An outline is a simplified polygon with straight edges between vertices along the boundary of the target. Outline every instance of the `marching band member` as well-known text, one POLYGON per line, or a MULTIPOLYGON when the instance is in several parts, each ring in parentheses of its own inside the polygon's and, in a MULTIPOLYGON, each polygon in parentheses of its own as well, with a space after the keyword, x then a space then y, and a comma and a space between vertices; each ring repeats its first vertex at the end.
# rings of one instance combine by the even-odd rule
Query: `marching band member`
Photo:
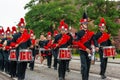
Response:
POLYGON ((10 41, 14 43, 16 48, 16 52, 17 60, 19 60, 18 62, 17 65, 17 74, 18 80, 24 80, 25 76, 26 69, 27 65, 27 62, 25 61, 21 61, 19 59, 21 54, 20 52, 19 54, 20 50, 26 49, 27 51, 28 49, 31 45, 30 36, 27 32, 27 30, 25 28, 25 23, 23 18, 21 18, 19 23, 18 26, 20 29, 20 31, 18 33, 14 34, 12 40, 10 41))
MULTIPOLYGON (((9 59, 10 62, 10 72, 11 78, 16 77, 16 72, 17 62, 16 52, 15 54, 15 58, 14 59, 16 58, 16 60, 12 60, 10 59, 9 59)), ((12 40, 8 41, 8 43, 11 47, 12 49, 9 51, 14 50, 16 51, 15 44, 10 41, 12 40)), ((12 36, 16 34, 17 32, 17 30, 15 26, 12 26, 12 36)), ((11 55, 12 55, 10 52, 9 57, 10 58, 10 54, 11 55)))
MULTIPOLYGON (((71 35, 73 34, 69 33, 71 32, 66 29, 66 32, 69 37, 70 35, 70 40, 67 42, 69 46, 68 47, 68 48, 72 47, 73 36, 71 35)), ((66 71, 70 72, 69 66, 70 60, 68 60, 66 66, 66 71)))
POLYGON ((36 51, 35 53, 35 46, 36 42, 35 37, 33 30, 30 30, 30 38, 32 45, 31 49, 32 51, 33 59, 30 63, 29 65, 30 69, 30 70, 34 70, 35 57, 36 53, 35 55, 36 51))
MULTIPOLYGON (((60 48, 57 48, 53 49, 54 62, 53 64, 54 70, 57 70, 58 58, 57 60, 59 49, 60 48)), ((55 43, 56 44, 57 44, 62 35, 63 34, 58 33, 58 31, 56 29, 54 32, 54 37, 53 48, 55 43)))
POLYGON ((99 48, 100 62, 101 62, 100 67, 100 74, 102 79, 105 79, 106 78, 105 74, 107 65, 108 58, 106 57, 104 57, 103 52, 103 51, 102 47, 106 46, 110 46, 111 44, 110 38, 110 34, 109 34, 105 31, 106 29, 106 23, 104 18, 102 18, 100 19, 99 28, 99 32, 96 33, 95 37, 98 43, 100 48, 99 48))
MULTIPOLYGON (((69 45, 68 43, 70 39, 70 37, 71 36, 67 35, 66 30, 68 30, 68 26, 66 23, 65 24, 63 19, 60 23, 60 27, 59 25, 61 31, 62 37, 61 37, 56 45, 56 49, 58 46, 59 49, 62 48, 60 49, 65 48, 67 49, 69 45)), ((63 59, 60 59, 58 60, 59 64, 58 72, 59 80, 65 80, 66 67, 68 60, 67 59, 61 60, 63 59)))
MULTIPOLYGON (((3 47, 3 51, 4 61, 4 65, 5 71, 8 75, 10 71, 10 63, 8 59, 9 57, 9 53, 10 47, 7 43, 7 45, 3 47)), ((7 27, 6 33, 6 37, 4 43, 2 44, 4 44, 9 40, 11 40, 11 32, 9 27, 7 27)))
POLYGON ((3 71, 4 71, 4 59, 2 47, 3 47, 4 37, 4 31, 3 26, 0 30, 0 70, 3 71))
POLYGON ((86 13, 85 14, 84 12, 83 17, 80 21, 81 24, 80 27, 81 30, 77 32, 77 42, 73 42, 73 44, 78 45, 79 48, 80 46, 80 52, 81 64, 81 68, 82 80, 88 80, 89 76, 89 72, 91 63, 91 58, 88 57, 91 55, 91 41, 93 40, 94 43, 96 47, 96 50, 100 49, 98 47, 97 42, 94 37, 94 32, 88 30, 88 21, 86 13))
POLYGON ((52 33, 50 32, 48 32, 47 35, 46 45, 44 47, 47 51, 46 50, 47 56, 47 64, 48 68, 51 68, 52 60, 52 50, 51 50, 53 42, 52 39, 52 33))

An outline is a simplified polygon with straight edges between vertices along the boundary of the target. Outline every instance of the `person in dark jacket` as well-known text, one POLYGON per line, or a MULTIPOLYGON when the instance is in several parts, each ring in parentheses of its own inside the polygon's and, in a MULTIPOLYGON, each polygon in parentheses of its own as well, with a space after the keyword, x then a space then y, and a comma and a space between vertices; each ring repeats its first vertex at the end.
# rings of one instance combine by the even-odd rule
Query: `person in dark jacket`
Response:
POLYGON ((4 31, 3 26, 0 30, 0 71, 4 71, 4 59, 2 47, 3 47, 3 44, 4 40, 3 42, 4 38, 4 31))
POLYGON ((76 37, 77 35, 77 40, 76 41, 78 42, 73 42, 74 45, 78 45, 80 53, 81 67, 82 80, 89 80, 89 73, 91 62, 91 50, 92 40, 95 46, 97 51, 99 49, 98 46, 97 41, 95 39, 94 32, 93 32, 89 30, 88 29, 88 21, 86 13, 85 14, 84 12, 83 17, 80 21, 80 25, 81 23, 80 28, 81 30, 78 31, 76 37))
POLYGON ((17 60, 18 60, 17 65, 17 71, 16 69, 18 80, 24 80, 25 76, 26 69, 27 67, 27 63, 29 62, 25 61, 21 61, 20 58, 21 53, 19 53, 21 49, 22 51, 23 49, 26 50, 24 49, 28 50, 31 46, 30 36, 25 28, 25 23, 23 18, 21 18, 19 23, 18 26, 20 30, 18 33, 14 34, 12 40, 10 41, 15 43, 16 52, 17 60))
MULTIPOLYGON (((58 65, 57 67, 58 63, 58 58, 57 60, 58 56, 59 48, 54 48, 56 49, 53 49, 54 63, 53 64, 54 70, 58 70, 57 69, 58 65)), ((56 29, 54 32, 54 40, 53 45, 57 43, 58 43, 59 39, 61 38, 62 34, 58 33, 58 31, 56 29)))
POLYGON ((100 30, 96 33, 95 37, 99 45, 99 49, 100 61, 101 62, 100 67, 100 74, 102 79, 105 79, 106 78, 105 74, 107 66, 108 57, 105 57, 103 51, 103 47, 107 46, 111 46, 112 44, 110 38, 110 34, 106 32, 106 23, 104 18, 101 18, 99 25, 98 24, 99 28, 98 26, 99 29, 100 30))
MULTIPOLYGON (((66 51, 70 49, 68 47, 70 44, 68 44, 69 40, 70 40, 70 36, 67 34, 68 26, 66 23, 64 23, 64 20, 61 20, 59 28, 60 29, 62 35, 61 37, 56 45, 56 48, 59 48, 59 52, 60 50, 64 50, 64 51, 66 50, 66 51)), ((67 63, 71 59, 71 56, 70 55, 68 59, 62 59, 60 58, 60 52, 58 57, 59 67, 58 67, 58 76, 59 76, 59 80, 65 80, 65 74, 66 74, 66 66, 67 66, 67 63)), ((68 54, 68 53, 65 53, 65 54, 68 54)), ((64 53, 64 52, 63 53, 64 53)))

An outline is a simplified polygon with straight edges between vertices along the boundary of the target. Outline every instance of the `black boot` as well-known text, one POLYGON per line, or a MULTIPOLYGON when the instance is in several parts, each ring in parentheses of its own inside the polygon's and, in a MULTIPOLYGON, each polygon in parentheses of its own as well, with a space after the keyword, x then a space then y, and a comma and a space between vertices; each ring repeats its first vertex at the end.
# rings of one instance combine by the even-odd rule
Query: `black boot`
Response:
POLYGON ((104 79, 107 77, 105 75, 101 75, 101 78, 104 79))

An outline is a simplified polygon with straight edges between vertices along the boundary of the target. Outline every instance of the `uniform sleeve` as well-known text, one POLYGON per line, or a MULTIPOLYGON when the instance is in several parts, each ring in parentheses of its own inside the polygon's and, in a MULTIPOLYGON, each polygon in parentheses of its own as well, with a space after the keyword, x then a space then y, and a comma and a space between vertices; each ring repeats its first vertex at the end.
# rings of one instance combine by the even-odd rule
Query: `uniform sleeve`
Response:
POLYGON ((70 40, 68 42, 69 45, 72 45, 73 38, 71 34, 69 34, 70 38, 70 40))
POLYGON ((102 34, 99 32, 97 32, 94 36, 97 41, 102 34))
POLYGON ((107 46, 111 46, 112 45, 111 40, 109 38, 108 43, 109 45, 107 46))
POLYGON ((94 47, 98 47, 98 43, 95 37, 95 35, 93 35, 92 40, 93 40, 93 44, 96 46, 94 47))
POLYGON ((85 33, 82 29, 80 32, 79 30, 76 34, 76 41, 79 41, 84 34, 85 33))
POLYGON ((11 40, 7 40, 7 45, 11 45, 9 44, 13 41, 11 40))
POLYGON ((27 42, 28 47, 30 47, 32 44, 30 38, 27 42))
POLYGON ((76 45, 83 50, 87 50, 85 49, 88 48, 81 43, 77 41, 73 41, 73 45, 76 45))

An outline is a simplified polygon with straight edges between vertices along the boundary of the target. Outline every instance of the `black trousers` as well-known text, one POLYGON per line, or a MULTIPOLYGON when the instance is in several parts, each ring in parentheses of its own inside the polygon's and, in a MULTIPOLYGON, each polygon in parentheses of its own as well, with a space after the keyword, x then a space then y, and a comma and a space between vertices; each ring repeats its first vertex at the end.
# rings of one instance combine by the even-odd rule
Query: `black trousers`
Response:
POLYGON ((62 77, 60 78, 65 78, 66 68, 66 67, 68 60, 59 60, 58 63, 59 61, 58 73, 59 78, 62 77))
POLYGON ((69 70, 69 66, 70 60, 67 60, 66 65, 66 70, 69 70))
POLYGON ((100 75, 104 75, 106 71, 107 64, 108 58, 104 57, 103 56, 103 51, 101 47, 99 51, 100 60, 101 64, 100 65, 100 75))
POLYGON ((52 62, 52 53, 51 55, 47 55, 47 65, 50 69, 52 62))
POLYGON ((5 50, 6 51, 3 51, 4 63, 4 69, 7 74, 9 74, 10 64, 9 59, 8 61, 9 53, 9 52, 5 50))
POLYGON ((17 62, 15 61, 10 61, 10 74, 13 78, 14 77, 16 76, 16 72, 17 62))
POLYGON ((4 60, 4 69, 7 74, 9 74, 10 70, 10 62, 8 60, 4 60))
POLYGON ((58 51, 60 50, 56 49, 53 51, 54 60, 53 67, 56 68, 57 68, 58 61, 57 56, 58 58, 58 51))
POLYGON ((54 59, 53 67, 56 68, 57 68, 58 60, 59 59, 55 58, 54 59))
POLYGON ((0 52, 0 70, 3 71, 4 71, 4 57, 1 49, 0 52))
POLYGON ((35 57, 34 55, 33 61, 30 61, 29 66, 31 70, 34 70, 35 58, 35 57))
POLYGON ((4 71, 4 60, 2 59, 0 59, 0 71, 4 71))
POLYGON ((27 62, 18 62, 17 65, 17 72, 18 80, 20 80, 25 78, 25 74, 27 66, 27 62))
POLYGON ((91 61, 88 56, 88 53, 84 51, 80 51, 81 64, 81 68, 82 80, 88 80, 89 78, 89 73, 91 62, 91 61))

